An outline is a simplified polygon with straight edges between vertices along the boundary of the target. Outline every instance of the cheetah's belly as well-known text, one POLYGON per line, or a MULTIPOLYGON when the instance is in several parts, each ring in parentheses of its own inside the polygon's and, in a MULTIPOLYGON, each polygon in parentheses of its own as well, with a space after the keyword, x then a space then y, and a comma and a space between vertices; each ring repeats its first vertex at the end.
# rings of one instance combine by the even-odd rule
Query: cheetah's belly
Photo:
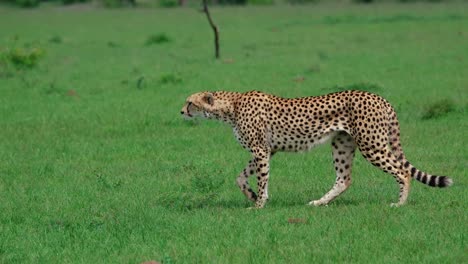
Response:
POLYGON ((333 137, 338 132, 334 131, 330 131, 319 135, 309 135, 293 136, 295 135, 289 136, 271 136, 271 146, 273 151, 298 152, 303 152, 311 150, 312 148, 316 146, 324 143, 333 137))

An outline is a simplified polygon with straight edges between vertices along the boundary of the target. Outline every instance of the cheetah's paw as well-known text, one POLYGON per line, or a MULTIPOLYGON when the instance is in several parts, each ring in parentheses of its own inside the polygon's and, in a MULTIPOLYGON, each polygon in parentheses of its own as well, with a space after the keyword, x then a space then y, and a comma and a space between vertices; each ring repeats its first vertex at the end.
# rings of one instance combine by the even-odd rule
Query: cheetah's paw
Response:
POLYGON ((319 200, 314 200, 310 202, 309 201, 309 206, 328 206, 328 204, 323 202, 319 200))

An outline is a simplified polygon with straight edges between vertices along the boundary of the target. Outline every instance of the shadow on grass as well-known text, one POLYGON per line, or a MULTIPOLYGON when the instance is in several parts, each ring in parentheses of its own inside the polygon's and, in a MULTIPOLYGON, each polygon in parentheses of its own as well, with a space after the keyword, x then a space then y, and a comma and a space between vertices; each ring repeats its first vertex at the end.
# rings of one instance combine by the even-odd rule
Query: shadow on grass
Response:
MULTIPOLYGON (((182 211, 190 211, 204 209, 246 209, 254 206, 254 203, 242 197, 234 198, 221 198, 216 194, 212 193, 203 195, 198 194, 180 195, 180 197, 167 197, 159 200, 158 204, 163 207, 171 210, 182 211)), ((290 208, 294 207, 315 208, 325 207, 323 206, 319 206, 317 207, 308 205, 309 200, 305 201, 304 199, 282 199, 278 198, 273 200, 269 200, 266 205, 266 208, 290 208)), ((349 199, 343 198, 345 199, 338 199, 330 203, 329 206, 335 207, 358 206, 367 203, 363 200, 349 199)), ((373 205, 378 204, 385 204, 385 202, 380 200, 376 200, 369 203, 373 205)))
POLYGON ((204 209, 238 209, 247 208, 254 205, 241 197, 238 199, 220 199, 217 194, 213 193, 209 194, 182 194, 176 198, 174 195, 167 196, 163 198, 158 200, 158 205, 171 210, 182 211, 190 211, 204 209))
MULTIPOLYGON (((268 205, 272 207, 286 208, 289 207, 300 207, 302 206, 307 207, 316 208, 325 207, 323 206, 313 206, 309 205, 309 202, 315 199, 311 198, 309 200, 299 199, 276 199, 269 202, 268 205)), ((333 206, 337 207, 344 206, 355 206, 360 204, 364 202, 359 200, 354 199, 338 198, 338 199, 331 202, 330 202, 328 206, 333 206)))

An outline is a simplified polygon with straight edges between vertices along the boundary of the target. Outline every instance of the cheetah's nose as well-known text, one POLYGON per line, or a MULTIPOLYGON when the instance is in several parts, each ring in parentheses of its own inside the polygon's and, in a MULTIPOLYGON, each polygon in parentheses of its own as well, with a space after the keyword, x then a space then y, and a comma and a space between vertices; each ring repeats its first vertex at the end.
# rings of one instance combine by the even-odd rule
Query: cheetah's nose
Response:
POLYGON ((184 113, 184 111, 179 112, 183 115, 184 113))

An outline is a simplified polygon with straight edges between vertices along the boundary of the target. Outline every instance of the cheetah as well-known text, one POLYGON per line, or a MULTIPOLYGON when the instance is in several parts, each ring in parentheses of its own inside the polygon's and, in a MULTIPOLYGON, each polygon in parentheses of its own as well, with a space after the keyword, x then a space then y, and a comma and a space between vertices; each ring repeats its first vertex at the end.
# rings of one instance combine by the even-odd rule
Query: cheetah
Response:
POLYGON ((400 129, 395 110, 387 100, 375 94, 363 91, 351 90, 318 96, 288 99, 256 91, 242 93, 221 91, 196 93, 188 97, 181 111, 182 115, 188 119, 197 117, 220 120, 232 126, 235 136, 240 144, 251 153, 252 157, 246 166, 237 178, 236 182, 242 192, 247 198, 255 203, 255 208, 263 208, 268 198, 268 183, 270 175, 270 160, 276 152, 300 152, 307 151, 319 144, 331 140, 333 161, 336 174, 336 181, 330 190, 318 200, 311 201, 309 205, 319 206, 328 204, 346 190, 351 184, 352 162, 357 148, 369 163, 394 176, 399 186, 399 201, 390 205, 395 206, 404 205, 408 197, 411 178, 433 187, 446 187, 452 185, 452 179, 446 176, 435 176, 421 171, 413 166, 406 158, 400 143, 400 129), (248 184, 248 177, 255 173, 257 177, 257 195, 248 184))

